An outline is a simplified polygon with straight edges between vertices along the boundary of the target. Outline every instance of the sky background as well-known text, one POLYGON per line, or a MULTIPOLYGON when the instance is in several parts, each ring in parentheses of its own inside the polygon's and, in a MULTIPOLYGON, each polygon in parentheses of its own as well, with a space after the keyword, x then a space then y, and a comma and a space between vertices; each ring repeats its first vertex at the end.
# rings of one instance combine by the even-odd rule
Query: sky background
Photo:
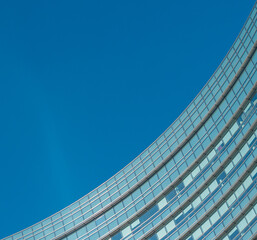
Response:
POLYGON ((225 0, 143 1, 134 0, 126 1, 90 1, 84 0, 66 1, 40 0, 36 1, 0 0, 0 186, 1 190, 0 205, 0 238, 10 235, 43 219, 67 206, 105 181, 127 164, 149 145, 171 124, 194 98, 210 77, 224 57, 239 33, 255 1, 251 0, 225 0))

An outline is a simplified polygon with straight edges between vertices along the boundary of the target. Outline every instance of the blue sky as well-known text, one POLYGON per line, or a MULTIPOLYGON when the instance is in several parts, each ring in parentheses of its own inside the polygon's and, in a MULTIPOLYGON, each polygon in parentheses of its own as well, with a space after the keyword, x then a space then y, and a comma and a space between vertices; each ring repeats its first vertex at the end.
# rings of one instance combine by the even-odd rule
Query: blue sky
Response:
POLYGON ((1 161, 0 176, 1 195, 0 202, 0 238, 7 236, 33 224, 63 208, 92 190, 110 177, 127 164, 157 138, 179 115, 205 84, 226 54, 242 27, 254 3, 254 0, 178 1, 99 1, 65 1, 33 1, 1 0, 0 5, 0 105, 0 157, 1 161))

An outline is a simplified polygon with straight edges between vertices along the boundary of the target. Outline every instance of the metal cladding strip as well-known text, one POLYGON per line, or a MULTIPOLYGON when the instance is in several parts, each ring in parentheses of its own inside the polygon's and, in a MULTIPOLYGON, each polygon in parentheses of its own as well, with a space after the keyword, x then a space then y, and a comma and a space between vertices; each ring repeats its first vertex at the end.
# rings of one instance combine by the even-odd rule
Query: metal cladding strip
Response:
MULTIPOLYGON (((224 238, 238 223, 239 221, 243 219, 248 212, 252 209, 257 202, 257 194, 250 202, 236 218, 234 218, 232 222, 225 228, 223 232, 222 232, 217 236, 215 238, 216 240, 220 240, 224 238)), ((257 237, 257 233, 256 232, 255 237, 257 237)), ((256 162, 256 159, 255 160, 256 162)))
MULTIPOLYGON (((180 236, 179 236, 178 240, 183 240, 190 236, 198 228, 207 220, 211 217, 213 213, 217 211, 222 204, 224 204, 224 201, 228 200, 229 198, 250 174, 254 169, 257 165, 257 158, 255 158, 253 162, 247 168, 243 174, 238 180, 238 181, 233 184, 226 194, 221 197, 215 205, 211 208, 193 225, 186 232, 180 236)), ((225 234, 233 228, 237 223, 239 221, 247 214, 256 203, 257 201, 257 194, 251 201, 249 205, 247 205, 244 209, 240 214, 240 215, 236 217, 232 223, 225 229, 226 233, 225 234)), ((221 236, 216 236, 215 239, 221 239, 225 235, 221 234, 221 236)))
MULTIPOLYGON (((177 154, 196 133, 204 124, 218 107, 220 104, 225 98, 238 79, 239 78, 254 54, 257 47, 257 40, 256 40, 251 50, 243 63, 231 82, 230 82, 228 86, 224 92, 208 113, 189 135, 185 139, 181 144, 154 169, 146 176, 122 195, 109 204, 104 207, 104 208, 100 210, 84 221, 78 224, 78 225, 62 234, 61 234, 53 239, 58 240, 63 238, 74 232, 87 224, 92 221, 96 219, 104 213, 106 212, 117 204, 128 196, 149 179, 165 165, 173 156, 177 154)), ((256 88, 256 84, 255 83, 254 88, 256 88)))
MULTIPOLYGON (((139 211, 134 215, 126 221, 126 223, 120 225, 115 229, 114 229, 99 239, 103 239, 101 240, 107 239, 115 234, 126 226, 128 222, 132 222, 143 213, 148 209, 150 208, 158 201, 170 191, 176 187, 183 179, 193 171, 195 167, 199 165, 204 158, 211 152, 216 145, 225 135, 230 128, 235 122, 241 114, 254 95, 257 91, 257 81, 254 86, 251 90, 246 97, 244 101, 240 106, 237 111, 214 140, 198 158, 180 175, 163 191, 156 197, 151 201, 149 201, 149 202, 145 208, 139 211)), ((180 209, 182 209, 182 205, 181 204, 180 209)), ((237 146, 240 148, 241 146, 242 145, 237 146)), ((154 231, 153 228, 151 232, 154 231)))
MULTIPOLYGON (((161 222, 155 225, 155 227, 150 230, 150 231, 143 235, 143 238, 147 238, 154 234, 156 232, 160 230, 168 222, 174 218, 190 204, 208 187, 209 187, 210 183, 217 178, 217 177, 226 167, 233 159, 238 153, 239 151, 252 135, 255 130, 256 130, 257 126, 257 118, 254 123, 251 127, 247 132, 243 139, 240 141, 234 149, 217 169, 213 172, 211 176, 208 177, 206 181, 202 183, 202 184, 195 193, 192 194, 184 203, 180 205, 174 210, 172 214, 168 216, 161 222)), ((221 198, 224 199, 224 197, 221 198)))

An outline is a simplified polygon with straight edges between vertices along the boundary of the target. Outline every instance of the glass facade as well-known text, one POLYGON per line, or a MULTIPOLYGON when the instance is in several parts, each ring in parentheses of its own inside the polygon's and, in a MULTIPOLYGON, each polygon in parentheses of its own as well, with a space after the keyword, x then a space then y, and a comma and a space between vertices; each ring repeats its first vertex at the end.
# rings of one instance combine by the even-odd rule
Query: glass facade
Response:
POLYGON ((257 83, 257 4, 255 4, 242 30, 226 56, 216 71, 197 96, 171 126, 151 145, 136 158, 113 177, 85 196, 59 212, 38 223, 7 238, 4 240, 25 239, 29 240, 40 239, 44 240, 55 239, 88 239, 92 240, 99 239, 117 240, 124 239, 186 239, 190 240, 203 239, 250 239, 256 237, 257 229, 257 83))

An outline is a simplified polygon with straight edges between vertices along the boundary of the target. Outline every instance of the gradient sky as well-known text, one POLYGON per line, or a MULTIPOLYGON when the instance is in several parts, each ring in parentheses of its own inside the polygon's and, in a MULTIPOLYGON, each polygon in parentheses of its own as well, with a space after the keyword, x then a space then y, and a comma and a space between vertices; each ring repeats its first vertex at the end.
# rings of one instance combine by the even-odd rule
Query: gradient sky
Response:
POLYGON ((0 185, 1 189, 0 208, 0 238, 7 236, 33 224, 63 208, 92 190, 110 177, 127 164, 157 138, 179 115, 197 94, 221 62, 240 31, 255 1, 251 0, 222 0, 146 1, 132 0, 126 1, 80 0, 76 1, 30 0, 0 0, 0 7, 0 160, 0 185))

